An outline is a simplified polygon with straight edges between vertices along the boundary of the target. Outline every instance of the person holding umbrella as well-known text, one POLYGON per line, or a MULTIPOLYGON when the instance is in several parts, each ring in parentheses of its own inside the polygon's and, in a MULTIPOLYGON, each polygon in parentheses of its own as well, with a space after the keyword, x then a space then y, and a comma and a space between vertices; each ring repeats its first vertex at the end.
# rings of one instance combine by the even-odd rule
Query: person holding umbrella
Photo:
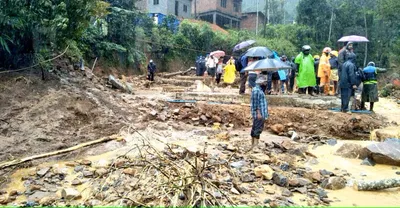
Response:
POLYGON ((300 94, 305 94, 307 89, 309 95, 314 96, 313 93, 313 89, 316 85, 316 78, 314 68, 314 60, 311 54, 310 53, 311 47, 308 45, 304 45, 302 48, 302 52, 296 57, 295 61, 298 71, 297 79, 296 79, 300 94))

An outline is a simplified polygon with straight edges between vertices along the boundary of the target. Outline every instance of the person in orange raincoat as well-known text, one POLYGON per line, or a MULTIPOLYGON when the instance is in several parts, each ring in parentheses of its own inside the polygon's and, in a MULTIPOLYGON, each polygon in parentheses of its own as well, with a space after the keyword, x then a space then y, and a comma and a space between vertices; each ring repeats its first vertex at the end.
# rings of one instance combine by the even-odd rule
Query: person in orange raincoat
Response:
POLYGON ((329 60, 330 60, 330 52, 332 51, 331 48, 327 47, 323 49, 323 52, 321 56, 319 61, 318 72, 318 76, 320 79, 320 91, 322 91, 322 87, 325 95, 329 95, 330 83, 331 68, 329 60))

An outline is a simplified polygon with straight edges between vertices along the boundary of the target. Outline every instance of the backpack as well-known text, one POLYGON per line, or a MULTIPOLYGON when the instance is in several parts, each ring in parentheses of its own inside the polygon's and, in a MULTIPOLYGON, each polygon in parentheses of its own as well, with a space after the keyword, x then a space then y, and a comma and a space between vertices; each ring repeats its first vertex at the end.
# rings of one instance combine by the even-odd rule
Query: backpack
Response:
POLYGON ((357 68, 355 72, 356 78, 356 85, 359 86, 362 82, 366 80, 365 74, 364 73, 362 69, 363 68, 357 68))

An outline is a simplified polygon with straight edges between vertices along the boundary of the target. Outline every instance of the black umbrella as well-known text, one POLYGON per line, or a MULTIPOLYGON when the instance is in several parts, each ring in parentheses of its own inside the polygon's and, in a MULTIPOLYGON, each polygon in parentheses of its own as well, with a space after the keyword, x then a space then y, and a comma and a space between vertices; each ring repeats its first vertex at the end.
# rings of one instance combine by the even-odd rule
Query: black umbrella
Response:
POLYGON ((253 47, 249 49, 248 49, 244 56, 249 57, 263 57, 265 58, 270 56, 273 55, 273 51, 266 47, 253 47))

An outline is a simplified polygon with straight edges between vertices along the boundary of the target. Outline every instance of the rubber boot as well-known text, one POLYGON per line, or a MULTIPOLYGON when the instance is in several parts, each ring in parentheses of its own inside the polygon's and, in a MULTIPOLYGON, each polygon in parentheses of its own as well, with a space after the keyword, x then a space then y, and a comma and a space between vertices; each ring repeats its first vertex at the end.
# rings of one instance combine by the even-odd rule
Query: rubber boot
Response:
POLYGON ((373 112, 374 102, 370 102, 370 111, 373 112))

